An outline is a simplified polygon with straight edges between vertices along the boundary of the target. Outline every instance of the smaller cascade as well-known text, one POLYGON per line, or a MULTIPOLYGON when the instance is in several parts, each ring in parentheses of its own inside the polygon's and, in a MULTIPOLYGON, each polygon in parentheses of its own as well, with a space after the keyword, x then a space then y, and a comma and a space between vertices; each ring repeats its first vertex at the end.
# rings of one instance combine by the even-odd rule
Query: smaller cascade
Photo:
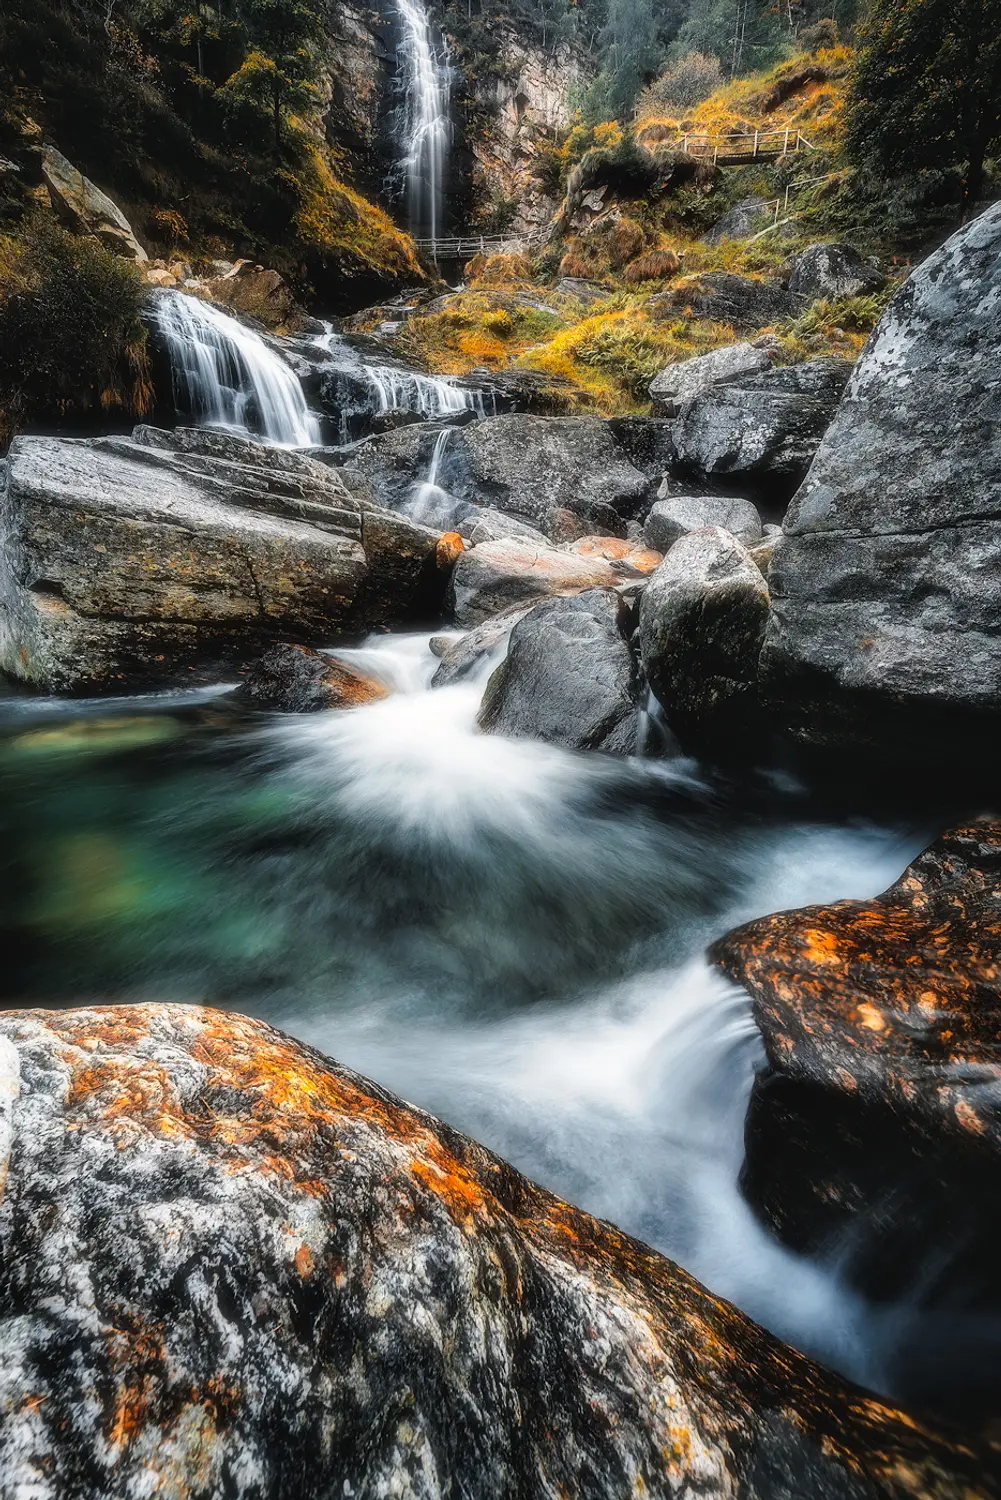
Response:
POLYGON ((404 105, 402 115, 403 170, 406 182, 409 226, 415 235, 436 240, 441 233, 443 192, 451 132, 449 114, 451 83, 447 61, 434 44, 429 20, 423 0, 398 0, 397 8, 402 27, 402 38, 399 49, 403 72, 404 105))
POLYGON ((310 411, 300 383, 293 371, 259 335, 208 302, 180 292, 168 291, 155 298, 155 318, 170 357, 175 409, 198 425, 218 426, 243 433, 253 433, 268 442, 284 446, 311 446, 321 443, 320 422, 310 411))
POLYGON ((430 526, 450 526, 455 504, 453 497, 439 485, 439 475, 444 454, 454 429, 445 427, 436 435, 426 479, 415 486, 404 507, 407 514, 414 520, 430 526))
POLYGON ((470 384, 459 384, 452 378, 427 374, 401 365, 368 362, 355 347, 333 330, 311 338, 311 344, 325 355, 329 363, 321 366, 324 406, 338 426, 338 439, 343 445, 368 435, 376 419, 392 412, 405 412, 429 421, 449 420, 468 413, 477 418, 498 414, 496 397, 470 384))

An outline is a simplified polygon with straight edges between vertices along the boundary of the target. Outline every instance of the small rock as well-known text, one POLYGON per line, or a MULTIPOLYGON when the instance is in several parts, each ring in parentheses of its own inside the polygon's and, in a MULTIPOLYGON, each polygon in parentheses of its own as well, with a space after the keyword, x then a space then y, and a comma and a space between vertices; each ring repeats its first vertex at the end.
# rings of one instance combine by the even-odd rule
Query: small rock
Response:
POLYGON ((761 730, 756 668, 769 612, 768 588, 749 554, 730 533, 716 526, 685 534, 671 548, 660 567, 649 579, 640 602, 640 641, 642 660, 650 685, 664 710, 667 722, 686 750, 703 751, 718 759, 743 759, 761 730))
POLYGON ((547 540, 543 533, 525 523, 492 508, 485 507, 480 510, 468 536, 473 545, 514 537, 530 540, 537 544, 547 545, 547 540))
POLYGON ((765 351, 753 348, 751 344, 744 342, 723 347, 700 356, 670 364, 656 376, 649 386, 651 400, 658 409, 670 415, 676 412, 681 403, 711 387, 747 378, 770 368, 771 361, 765 351))
POLYGON ((632 613, 614 590, 591 589, 569 598, 554 599, 536 606, 514 626, 505 659, 490 678, 477 721, 481 730, 518 738, 534 738, 580 750, 602 749, 617 754, 632 754, 638 749, 642 714, 642 678, 626 638, 632 613))
POLYGON ((302 645, 282 643, 271 648, 249 670, 245 680, 245 692, 257 706, 289 713, 306 713, 324 710, 356 707, 388 697, 390 692, 384 684, 349 667, 335 658, 302 645))
POLYGON ((747 547, 761 540, 762 530, 759 513, 751 502, 737 498, 670 495, 657 500, 646 519, 644 533, 647 545, 665 554, 682 535, 707 527, 721 527, 747 547))
POLYGON ((513 627, 527 612, 528 606, 521 605, 492 616, 457 638, 444 636, 431 638, 430 648, 440 661, 431 683, 432 688, 440 688, 469 677, 489 658, 495 655, 505 645, 513 627))
POLYGON ((728 239, 740 239, 748 237, 762 228, 769 222, 770 211, 765 201, 759 197, 750 197, 738 202, 721 217, 705 236, 706 242, 711 245, 716 245, 728 239))

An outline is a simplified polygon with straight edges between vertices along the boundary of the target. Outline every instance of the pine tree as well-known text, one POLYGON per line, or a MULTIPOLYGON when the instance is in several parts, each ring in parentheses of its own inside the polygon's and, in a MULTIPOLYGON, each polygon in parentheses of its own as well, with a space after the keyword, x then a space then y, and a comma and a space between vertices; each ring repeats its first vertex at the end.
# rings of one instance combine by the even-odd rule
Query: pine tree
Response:
POLYGON ((845 147, 849 157, 860 167, 871 166, 888 176, 899 176, 926 168, 962 167, 964 212, 981 196, 985 161, 1001 141, 1001 14, 996 0, 875 0, 858 36, 859 50, 846 111, 845 147))

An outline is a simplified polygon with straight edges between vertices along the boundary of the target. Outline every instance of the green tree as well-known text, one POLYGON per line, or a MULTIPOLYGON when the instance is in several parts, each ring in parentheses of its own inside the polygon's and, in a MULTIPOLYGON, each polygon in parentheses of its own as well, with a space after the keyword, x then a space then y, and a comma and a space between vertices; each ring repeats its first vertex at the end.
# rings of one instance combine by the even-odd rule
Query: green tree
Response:
POLYGON ((850 160, 860 167, 871 167, 891 178, 930 168, 962 167, 964 213, 981 196, 986 158, 1001 142, 1001 21, 996 0, 875 0, 859 31, 857 57, 845 115, 845 148, 850 160))
POLYGON ((271 118, 276 148, 282 146, 284 121, 290 113, 309 109, 317 100, 317 82, 321 71, 320 55, 323 27, 320 12, 307 0, 242 0, 237 11, 244 28, 249 49, 241 64, 219 91, 223 102, 243 108, 267 110, 271 118))

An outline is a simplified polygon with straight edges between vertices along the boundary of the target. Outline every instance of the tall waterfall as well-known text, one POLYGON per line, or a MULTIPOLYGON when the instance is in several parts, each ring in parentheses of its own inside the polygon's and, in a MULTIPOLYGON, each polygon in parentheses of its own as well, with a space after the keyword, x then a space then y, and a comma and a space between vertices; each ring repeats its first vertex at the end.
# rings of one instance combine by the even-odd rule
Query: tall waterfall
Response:
POLYGON ((402 121, 403 165, 406 178, 409 225, 415 235, 436 239, 442 226, 442 199, 450 136, 449 108, 451 83, 448 65, 442 49, 435 47, 424 0, 398 0, 397 7, 403 31, 399 54, 404 74, 405 97, 402 121))
POLYGON ((254 332, 210 303, 173 290, 155 298, 155 316, 170 357, 175 407, 199 425, 216 425, 244 432, 252 431, 268 442, 289 446, 308 446, 321 442, 319 421, 309 410, 300 382, 286 363, 254 332))

